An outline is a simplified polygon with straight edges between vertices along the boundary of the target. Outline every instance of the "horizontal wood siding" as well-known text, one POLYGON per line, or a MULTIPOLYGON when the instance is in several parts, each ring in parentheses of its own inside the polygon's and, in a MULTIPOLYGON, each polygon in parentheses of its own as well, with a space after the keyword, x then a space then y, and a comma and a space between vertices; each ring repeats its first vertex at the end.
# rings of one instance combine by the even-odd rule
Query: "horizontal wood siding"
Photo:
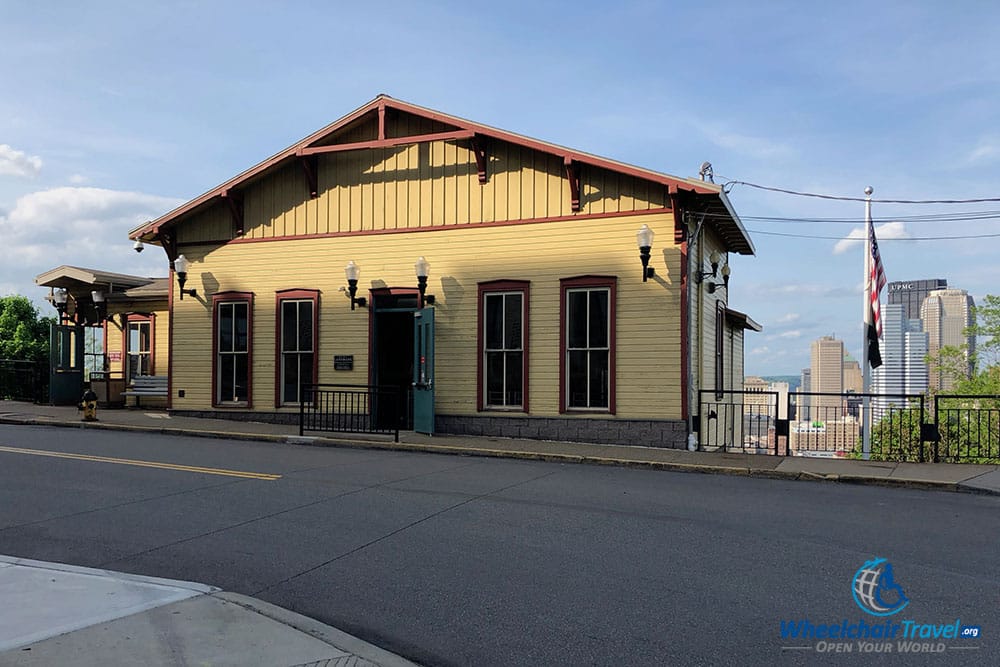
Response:
POLYGON ((198 298, 175 302, 174 408, 202 409, 211 404, 211 294, 221 291, 254 291, 254 343, 253 400, 255 409, 272 409, 274 388, 275 291, 295 288, 320 289, 319 346, 320 382, 367 384, 369 310, 352 310, 340 287, 345 284, 344 265, 352 259, 361 267, 359 296, 367 296, 370 287, 415 287, 413 264, 418 256, 425 255, 432 266, 428 292, 436 296, 436 400, 439 414, 476 414, 477 282, 501 279, 530 280, 530 376, 531 415, 558 416, 560 278, 589 274, 618 275, 617 324, 617 402, 619 418, 680 418, 680 266, 678 248, 658 242, 672 238, 672 216, 654 213, 646 216, 553 222, 544 225, 487 227, 465 226, 416 234, 303 239, 269 243, 190 247, 184 251, 191 263, 188 286, 198 289, 198 298), (652 261, 657 277, 644 284, 633 234, 644 221, 658 233, 652 261), (354 371, 333 371, 333 356, 354 354, 354 371), (185 399, 176 398, 176 389, 186 390, 185 399))

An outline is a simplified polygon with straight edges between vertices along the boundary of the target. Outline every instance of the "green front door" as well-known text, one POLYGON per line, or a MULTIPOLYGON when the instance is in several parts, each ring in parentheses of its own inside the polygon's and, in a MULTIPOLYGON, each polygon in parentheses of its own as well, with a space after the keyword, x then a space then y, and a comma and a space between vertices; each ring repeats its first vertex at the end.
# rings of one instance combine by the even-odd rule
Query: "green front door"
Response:
POLYGON ((50 328, 50 380, 49 387, 50 403, 54 405, 76 405, 82 397, 84 381, 84 343, 82 327, 71 325, 62 325, 52 324, 50 328))
POLYGON ((413 428, 417 433, 433 434, 435 418, 434 407, 434 308, 424 308, 414 312, 414 347, 413 380, 413 428))

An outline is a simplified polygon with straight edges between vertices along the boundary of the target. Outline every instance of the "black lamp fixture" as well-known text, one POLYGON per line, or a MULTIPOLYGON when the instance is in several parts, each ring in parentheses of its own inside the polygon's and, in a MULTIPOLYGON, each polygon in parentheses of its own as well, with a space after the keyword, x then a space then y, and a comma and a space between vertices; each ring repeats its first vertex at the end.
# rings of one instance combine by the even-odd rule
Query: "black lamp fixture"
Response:
POLYGON ((728 288, 731 272, 731 267, 727 264, 722 267, 721 272, 723 280, 723 283, 709 282, 708 285, 708 291, 710 294, 714 294, 717 288, 728 288))
POLYGON ((654 232, 644 223, 636 233, 637 244, 640 252, 640 258, 643 269, 642 281, 644 282, 655 275, 655 269, 648 266, 650 260, 652 243, 653 244, 654 232))
POLYGON ((68 294, 67 290, 63 288, 56 288, 53 293, 53 303, 59 314, 59 322, 61 325, 64 320, 67 308, 68 294))
POLYGON ((348 284, 347 295, 351 302, 351 310, 355 310, 355 306, 359 306, 363 308, 367 306, 367 299, 363 297, 356 298, 358 288, 357 286, 360 274, 360 267, 352 260, 345 266, 345 272, 348 284))
POLYGON ((100 324, 104 322, 107 318, 107 313, 106 308, 107 306, 105 293, 100 290, 93 290, 91 294, 92 299, 97 316, 97 323, 100 324))
POLYGON ((698 283, 702 283, 705 278, 710 276, 714 278, 718 275, 719 266, 721 259, 720 253, 717 251, 712 251, 710 257, 711 271, 704 272, 706 271, 697 272, 696 277, 698 283))
POLYGON ((197 294, 196 289, 184 289, 186 283, 189 264, 189 262, 182 253, 173 261, 173 267, 176 274, 180 290, 180 300, 183 300, 184 295, 187 294, 193 297, 197 294))
POLYGON ((423 308, 425 304, 433 305, 435 302, 435 295, 426 295, 427 281, 429 274, 430 266, 425 257, 420 256, 414 266, 415 272, 417 279, 420 298, 418 307, 423 308))

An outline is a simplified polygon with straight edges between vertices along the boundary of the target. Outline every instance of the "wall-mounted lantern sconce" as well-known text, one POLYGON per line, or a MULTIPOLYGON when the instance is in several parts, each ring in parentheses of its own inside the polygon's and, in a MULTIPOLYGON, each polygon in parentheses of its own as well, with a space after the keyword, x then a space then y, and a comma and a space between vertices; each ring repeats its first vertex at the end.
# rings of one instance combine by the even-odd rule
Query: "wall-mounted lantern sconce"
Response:
POLYGON ((423 308, 425 303, 432 305, 436 302, 434 295, 426 295, 427 280, 429 275, 430 266, 425 257, 420 256, 414 266, 415 271, 418 283, 418 287, 420 298, 418 307, 423 308))
POLYGON ((68 293, 66 289, 62 288, 56 288, 53 293, 53 301, 59 315, 59 323, 62 324, 67 309, 68 293))
POLYGON ((356 298, 358 288, 357 286, 360 274, 360 267, 352 260, 345 266, 345 272, 348 284, 347 295, 351 302, 351 310, 355 310, 355 306, 359 306, 363 308, 367 306, 367 301, 365 297, 356 298))
POLYGON ((648 266, 650 259, 650 254, 654 236, 654 232, 649 228, 647 224, 643 224, 636 234, 637 243, 640 253, 640 258, 643 269, 643 274, 642 278, 643 282, 655 275, 655 269, 648 266))
POLYGON ((721 259, 720 253, 717 251, 712 251, 710 257, 711 271, 707 272, 702 271, 696 274, 697 282, 701 283, 705 278, 710 276, 714 278, 717 277, 719 266, 721 259))
POLYGON ((717 288, 728 288, 731 272, 731 267, 727 264, 721 268, 723 283, 709 282, 708 285, 708 291, 710 294, 714 294, 717 288))
POLYGON ((98 324, 103 323, 106 319, 107 315, 106 310, 106 297, 103 291, 99 290, 95 290, 91 292, 92 300, 96 311, 98 324))
POLYGON ((189 264, 189 262, 182 253, 173 261, 174 270, 176 274, 180 290, 180 300, 183 300, 183 296, 187 294, 191 296, 196 296, 196 289, 184 289, 186 283, 189 264))

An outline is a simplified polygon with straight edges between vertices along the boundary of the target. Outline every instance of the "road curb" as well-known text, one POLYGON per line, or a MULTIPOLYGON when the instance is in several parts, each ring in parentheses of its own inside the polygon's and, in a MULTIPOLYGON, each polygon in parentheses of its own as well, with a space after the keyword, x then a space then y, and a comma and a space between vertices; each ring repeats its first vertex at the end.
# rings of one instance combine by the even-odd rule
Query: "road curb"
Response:
POLYGON ((381 648, 336 628, 284 608, 247 596, 236 593, 223 591, 212 593, 212 596, 237 605, 306 634, 348 653, 352 654, 381 667, 419 667, 419 665, 396 654, 381 648))
POLYGON ((1000 496, 1000 490, 966 486, 959 482, 943 482, 905 478, 870 477, 853 475, 814 473, 807 471, 782 471, 776 469, 628 459, 587 455, 512 450, 369 440, 358 440, 311 436, 260 434, 222 431, 199 431, 174 427, 157 427, 48 419, 0 417, 0 424, 80 428, 247 441, 257 441, 319 447, 339 447, 486 457, 639 468, 677 472, 737 476, 797 481, 835 482, 860 485, 958 492, 981 495, 1000 496))

